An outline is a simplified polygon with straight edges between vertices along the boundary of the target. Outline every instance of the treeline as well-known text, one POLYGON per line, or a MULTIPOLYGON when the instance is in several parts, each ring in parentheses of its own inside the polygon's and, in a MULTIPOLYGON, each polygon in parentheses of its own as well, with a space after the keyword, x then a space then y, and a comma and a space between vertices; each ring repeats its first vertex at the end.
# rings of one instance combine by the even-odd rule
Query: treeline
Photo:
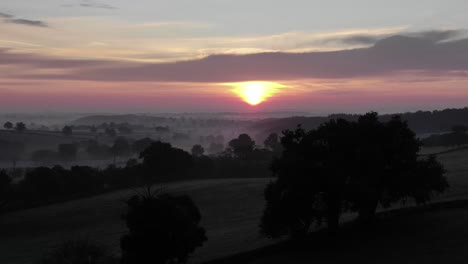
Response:
MULTIPOLYGON (((453 125, 456 124, 468 126, 468 107, 458 109, 451 109, 428 111, 420 111, 409 113, 398 114, 401 118, 403 120, 408 122, 409 128, 418 134, 446 132, 450 131, 453 125)), ((308 129, 315 129, 321 124, 331 120, 340 118, 349 121, 357 121, 360 115, 354 114, 334 114, 324 117, 295 117, 275 119, 270 119, 259 121, 253 124, 252 128, 267 134, 274 132, 278 132, 293 127, 298 124, 302 124, 303 128, 308 129)), ((378 120, 385 122, 390 120, 396 114, 388 114, 384 115, 380 115, 378 120)))
MULTIPOLYGON (((3 210, 13 210, 83 197, 125 188, 149 185, 159 182, 177 181, 188 179, 257 177, 269 177, 269 167, 274 156, 279 154, 279 138, 273 134, 265 143, 265 148, 258 148, 248 134, 242 134, 237 138, 230 141, 228 148, 218 155, 210 156, 204 155, 204 149, 199 145, 195 145, 191 154, 181 149, 175 148, 170 144, 145 138, 136 141, 131 145, 122 139, 120 144, 118 139, 111 149, 115 154, 139 152, 138 158, 130 158, 122 168, 112 165, 104 169, 93 168, 88 166, 72 166, 69 170, 60 166, 48 167, 42 167, 26 170, 22 179, 13 185, 8 179, 12 178, 6 171, 2 171, 2 175, 5 179, 1 184, 0 190, 3 196, 3 210)), ((58 147, 62 156, 70 158, 76 154, 76 147, 72 144, 63 144, 58 147)), ((96 154, 101 152, 102 145, 91 145, 87 147, 95 147, 96 154)))

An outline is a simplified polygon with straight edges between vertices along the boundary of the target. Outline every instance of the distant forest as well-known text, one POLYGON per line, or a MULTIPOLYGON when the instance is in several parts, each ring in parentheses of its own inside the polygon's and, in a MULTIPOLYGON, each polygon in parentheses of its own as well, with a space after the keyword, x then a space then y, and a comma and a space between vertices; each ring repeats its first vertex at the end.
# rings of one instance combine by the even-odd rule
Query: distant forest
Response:
MULTIPOLYGON (((384 122, 390 120, 392 116, 400 115, 402 119, 408 122, 410 128, 417 134, 432 133, 449 132, 454 125, 459 125, 468 126, 468 107, 460 109, 449 109, 430 111, 419 111, 411 113, 387 114, 379 116, 380 120, 384 122)), ((287 129, 295 128, 299 123, 304 129, 313 129, 319 126, 319 125, 332 119, 342 118, 351 121, 355 121, 359 118, 359 114, 335 114, 324 117, 295 117, 275 119, 267 119, 256 122, 252 128, 265 134, 273 132, 278 132, 287 129)))

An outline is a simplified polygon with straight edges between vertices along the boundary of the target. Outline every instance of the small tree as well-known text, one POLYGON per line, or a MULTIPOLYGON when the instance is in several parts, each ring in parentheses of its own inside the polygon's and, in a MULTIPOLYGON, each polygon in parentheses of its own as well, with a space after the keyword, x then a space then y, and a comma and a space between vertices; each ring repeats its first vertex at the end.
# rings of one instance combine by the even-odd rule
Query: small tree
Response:
POLYGON ((12 123, 8 121, 8 122, 5 123, 4 126, 5 129, 9 130, 13 128, 13 123, 12 123))
POLYGON ((176 263, 186 263, 190 255, 197 247, 201 247, 206 240, 205 229, 199 226, 201 218, 200 212, 192 200, 189 196, 172 196, 167 194, 157 195, 148 190, 148 193, 144 195, 134 196, 127 201, 128 211, 123 217, 130 232, 121 238, 121 242, 122 256, 121 263, 125 264, 142 263, 153 263, 157 264, 176 263))
POLYGON ((26 129, 26 125, 22 122, 18 122, 17 124, 16 122, 15 129, 16 131, 21 132, 25 131, 26 129))
POLYGON ((125 137, 118 137, 114 142, 114 143, 110 149, 111 152, 114 158, 114 164, 116 158, 119 157, 125 156, 130 154, 130 145, 128 141, 125 137))
POLYGON ((96 133, 98 130, 96 126, 94 125, 93 124, 90 128, 90 132, 92 133, 96 133))
POLYGON ((73 130, 71 126, 64 126, 62 130, 62 134, 66 136, 71 136, 73 134, 73 130))
POLYGON ((197 144, 193 146, 191 150, 192 156, 196 157, 200 157, 203 156, 203 155, 205 151, 203 147, 201 145, 197 144))

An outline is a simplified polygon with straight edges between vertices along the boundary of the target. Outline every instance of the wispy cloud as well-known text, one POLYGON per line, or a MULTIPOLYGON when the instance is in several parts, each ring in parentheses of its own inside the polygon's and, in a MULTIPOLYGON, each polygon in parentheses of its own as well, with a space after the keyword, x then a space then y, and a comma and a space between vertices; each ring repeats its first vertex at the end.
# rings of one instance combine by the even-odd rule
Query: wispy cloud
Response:
POLYGON ((118 8, 109 4, 99 2, 91 0, 82 0, 80 4, 78 4, 82 7, 96 8, 101 9, 116 9, 118 8))
POLYGON ((31 26, 44 27, 48 27, 48 24, 42 21, 38 20, 34 20, 28 19, 18 18, 13 15, 5 13, 0 13, 0 18, 2 18, 4 23, 9 23, 23 25, 31 26))

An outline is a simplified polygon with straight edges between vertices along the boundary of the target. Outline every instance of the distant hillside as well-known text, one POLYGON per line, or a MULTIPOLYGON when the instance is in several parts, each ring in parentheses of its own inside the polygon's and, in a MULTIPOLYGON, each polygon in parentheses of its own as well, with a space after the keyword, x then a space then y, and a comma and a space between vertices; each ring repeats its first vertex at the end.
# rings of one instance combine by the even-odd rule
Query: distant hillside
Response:
MULTIPOLYGON (((430 111, 421 111, 410 113, 390 114, 382 115, 381 118, 383 121, 388 120, 395 115, 400 115, 404 120, 408 121, 410 128, 418 134, 443 132, 450 131, 453 125, 463 125, 468 126, 468 107, 460 109, 450 109, 430 111)), ((257 122, 252 125, 252 129, 264 134, 275 132, 280 132, 286 129, 294 129, 299 124, 306 129, 311 129, 315 128, 322 123, 335 118, 343 118, 347 120, 356 120, 359 115, 347 114, 336 114, 332 115, 320 117, 295 117, 271 119, 267 119, 257 122)))
POLYGON ((164 123, 168 122, 168 118, 155 116, 143 115, 126 114, 124 115, 95 115, 83 117, 78 119, 73 122, 74 125, 98 125, 104 123, 112 123, 110 122, 119 123, 127 123, 137 125, 150 125, 164 123))

